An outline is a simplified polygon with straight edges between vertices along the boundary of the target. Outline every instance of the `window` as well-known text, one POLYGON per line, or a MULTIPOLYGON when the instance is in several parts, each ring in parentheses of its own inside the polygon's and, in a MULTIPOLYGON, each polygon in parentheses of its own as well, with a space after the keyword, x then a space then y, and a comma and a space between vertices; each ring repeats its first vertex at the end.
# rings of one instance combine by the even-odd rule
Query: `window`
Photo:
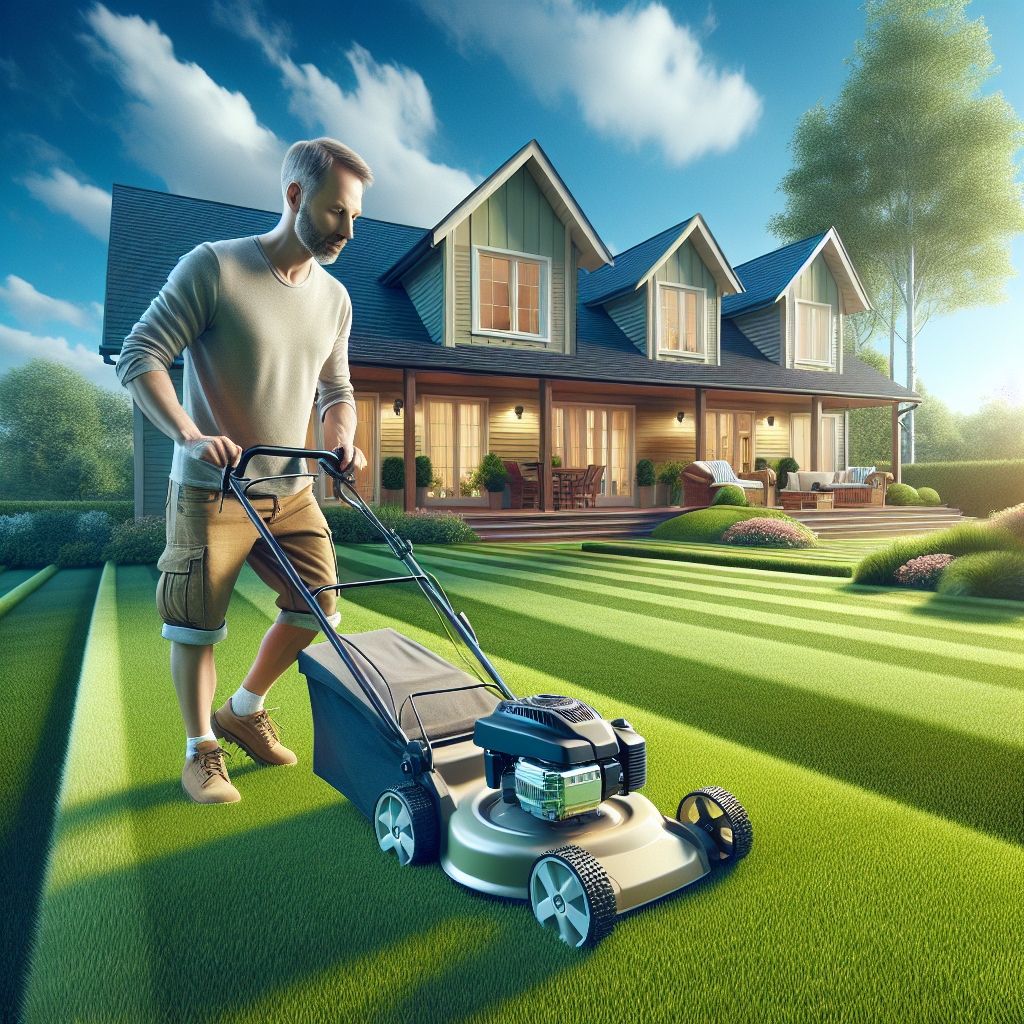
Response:
POLYGON ((663 281, 659 285, 659 350, 663 352, 698 355, 703 356, 705 351, 704 332, 704 310, 705 294, 703 289, 699 290, 667 285, 663 281))
POLYGON ((431 462, 435 479, 440 480, 440 485, 428 489, 427 498, 442 499, 447 503, 453 500, 484 498, 479 491, 470 487, 469 479, 479 466, 486 450, 486 403, 482 401, 464 401, 452 399, 425 397, 425 447, 431 462))
POLYGON ((796 345, 796 361, 821 363, 827 365, 831 364, 831 343, 832 309, 830 305, 806 302, 797 300, 796 305, 796 326, 797 330, 796 345))
POLYGON ((612 406, 567 406, 553 407, 552 454, 561 457, 563 467, 584 467, 591 464, 606 466, 602 480, 600 504, 631 504, 633 475, 632 448, 632 409, 612 406))
MULTIPOLYGON (((820 472, 834 471, 840 467, 840 457, 841 417, 836 415, 822 414, 820 422, 819 451, 820 472)), ((791 450, 793 456, 803 470, 810 470, 810 426, 811 418, 809 414, 791 414, 791 450)))
POLYGON ((549 311, 550 307, 550 259, 500 250, 474 247, 475 269, 473 296, 473 332, 534 340, 548 341, 550 337, 549 311))

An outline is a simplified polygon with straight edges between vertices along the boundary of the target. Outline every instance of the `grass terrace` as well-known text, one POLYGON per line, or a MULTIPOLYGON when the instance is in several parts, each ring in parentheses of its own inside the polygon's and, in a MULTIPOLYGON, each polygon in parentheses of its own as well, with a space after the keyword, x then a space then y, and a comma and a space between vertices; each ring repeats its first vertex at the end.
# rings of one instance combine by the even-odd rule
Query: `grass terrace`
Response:
MULTIPOLYGON (((270 695, 284 740, 301 759, 294 769, 262 769, 237 755, 231 769, 242 803, 209 807, 191 806, 181 793, 182 732, 154 601, 155 566, 63 570, 0 621, 6 748, 26 751, 5 795, 5 864, 33 862, 38 898, 20 898, 2 972, 32 1021, 610 1021, 1010 1021, 1024 1015, 1018 948, 1022 925, 1022 616, 1017 605, 861 586, 839 578, 579 551, 579 544, 418 547, 515 693, 562 692, 590 702, 606 717, 626 716, 648 741, 648 798, 669 815, 688 790, 715 783, 737 794, 755 826, 754 850, 743 862, 624 917, 598 949, 581 955, 541 932, 527 905, 479 896, 452 883, 437 865, 404 869, 378 851, 368 821, 312 771, 312 726, 304 680, 293 666, 270 695), (59 801, 55 781, 66 748, 66 769, 59 801)), ((426 601, 406 585, 350 591, 342 606, 345 633, 391 626, 455 660, 426 601)), ((218 704, 238 686, 274 613, 273 594, 245 569, 229 609, 229 638, 218 647, 218 704)), ((378 546, 339 547, 341 579, 393 573, 399 565, 378 546)))

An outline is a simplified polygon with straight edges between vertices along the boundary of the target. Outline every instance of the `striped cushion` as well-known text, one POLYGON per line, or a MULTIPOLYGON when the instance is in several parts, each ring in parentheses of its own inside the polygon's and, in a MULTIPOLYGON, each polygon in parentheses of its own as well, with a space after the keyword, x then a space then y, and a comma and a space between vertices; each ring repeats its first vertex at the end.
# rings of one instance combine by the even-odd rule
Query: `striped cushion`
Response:
POLYGON ((737 480, 736 476, 730 463, 724 460, 713 460, 704 462, 704 466, 712 473, 715 483, 731 483, 737 480))
POLYGON ((726 486, 737 486, 743 489, 763 489, 763 485, 761 481, 757 480, 737 479, 735 480, 722 483, 712 483, 708 485, 710 490, 714 490, 726 486))
POLYGON ((848 482, 863 484, 869 476, 876 471, 874 466, 869 467, 851 467, 848 471, 848 482))

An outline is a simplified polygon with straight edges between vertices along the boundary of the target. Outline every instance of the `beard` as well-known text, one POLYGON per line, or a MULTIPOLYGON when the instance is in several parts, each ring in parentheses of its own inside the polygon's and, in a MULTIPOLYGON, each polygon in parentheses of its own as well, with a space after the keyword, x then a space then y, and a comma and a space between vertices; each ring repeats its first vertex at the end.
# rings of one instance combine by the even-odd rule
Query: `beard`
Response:
POLYGON ((334 263, 340 254, 340 248, 336 252, 327 240, 328 236, 321 234, 315 225, 309 213, 308 204, 302 200, 296 219, 295 226, 296 235, 301 243, 305 246, 315 260, 322 265, 329 265, 334 263))

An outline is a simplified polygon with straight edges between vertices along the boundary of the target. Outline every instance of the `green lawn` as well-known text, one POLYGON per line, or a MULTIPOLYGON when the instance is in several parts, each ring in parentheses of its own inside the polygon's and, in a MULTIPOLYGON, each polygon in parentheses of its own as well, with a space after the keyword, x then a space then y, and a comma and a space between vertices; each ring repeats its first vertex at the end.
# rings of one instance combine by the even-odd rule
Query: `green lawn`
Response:
MULTIPOLYGON (((486 545, 418 549, 515 693, 562 692, 588 700, 607 718, 625 715, 648 740, 648 797, 669 814, 687 790, 714 783, 735 792, 755 825, 753 853, 740 864, 623 918, 596 951, 580 955, 540 931, 526 905, 471 894, 448 880, 437 866, 401 869, 377 850, 367 820, 311 771, 312 729, 304 681, 293 666, 271 694, 285 742, 300 755, 296 768, 260 769, 237 757, 231 770, 243 802, 206 808, 188 804, 179 789, 184 741, 153 598, 155 567, 106 568, 84 656, 61 803, 25 1002, 29 1021, 856 1021, 1009 1021, 1024 1015, 1018 950, 1022 921, 1022 618, 1008 602, 937 602, 928 594, 856 587, 841 579, 579 552, 579 546, 486 545)), ((391 626, 447 655, 427 602, 404 586, 354 590, 342 604, 344 632, 391 626)), ((218 647, 218 704, 238 686, 274 613, 273 596, 247 569, 232 600, 228 639, 218 647)), ((379 547, 338 548, 342 578, 392 573, 400 566, 379 547)), ((27 631, 22 658, 45 650, 45 634, 27 631)), ((63 572, 29 599, 52 597, 63 572)))

